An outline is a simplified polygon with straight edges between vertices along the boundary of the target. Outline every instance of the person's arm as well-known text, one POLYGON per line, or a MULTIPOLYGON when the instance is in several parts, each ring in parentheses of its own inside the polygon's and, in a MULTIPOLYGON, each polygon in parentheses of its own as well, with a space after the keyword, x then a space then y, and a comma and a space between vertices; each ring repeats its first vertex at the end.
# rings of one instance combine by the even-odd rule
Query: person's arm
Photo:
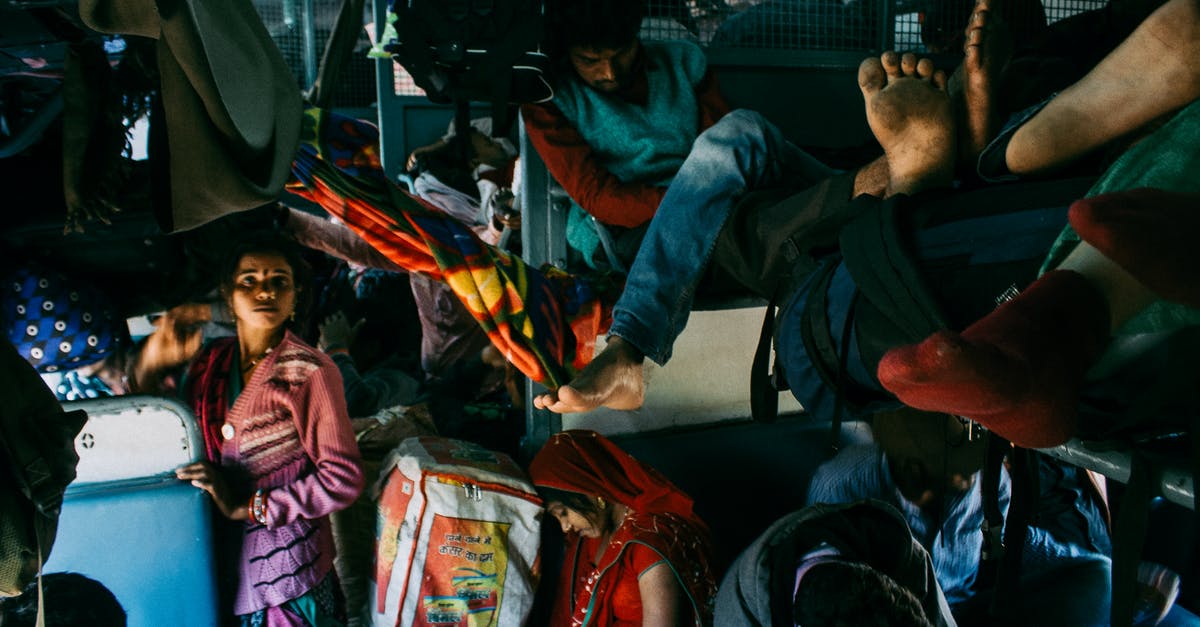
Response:
POLYGON ((832 504, 853 502, 866 498, 872 498, 891 501, 891 489, 885 490, 881 485, 881 468, 884 463, 881 450, 876 443, 854 445, 845 447, 833 458, 821 464, 814 472, 810 482, 805 505, 811 505, 821 503, 832 504))
POLYGON ((396 369, 374 369, 364 374, 359 373, 353 359, 347 352, 339 351, 329 354, 343 377, 347 407, 351 417, 368 417, 390 406, 410 404, 418 395, 420 384, 415 379, 396 369))
POLYGON ((216 318, 213 303, 185 303, 172 308, 154 321, 155 329, 138 345, 137 354, 130 371, 126 372, 132 392, 156 394, 163 392, 155 386, 163 373, 186 363, 199 351, 203 342, 203 332, 199 325, 216 318))
POLYGON ((365 322, 365 318, 351 325, 343 312, 337 311, 318 325, 319 330, 318 349, 330 356, 341 374, 348 413, 353 417, 367 417, 386 407, 398 404, 407 404, 415 398, 419 389, 419 383, 399 370, 390 368, 375 368, 364 374, 359 372, 354 359, 349 352, 365 322))
POLYGON ((292 208, 287 208, 288 213, 282 229, 290 235, 301 245, 327 254, 335 258, 367 267, 397 272, 407 272, 407 270, 392 261, 370 245, 347 226, 333 223, 327 219, 292 208))
POLYGON ((353 503, 362 490, 365 482, 361 464, 361 458, 344 400, 341 380, 335 365, 323 359, 320 367, 312 372, 304 383, 298 387, 289 400, 298 437, 314 468, 313 472, 286 485, 265 491, 267 526, 273 528, 301 518, 315 519, 345 508, 353 503))
POLYGON ((626 227, 639 226, 652 218, 666 191, 665 187, 622 181, 600 164, 591 147, 558 109, 552 104, 522 106, 522 114, 528 136, 545 163, 548 170, 574 200, 590 214, 605 224, 626 227))
POLYGON ((732 110, 720 91, 717 79, 710 69, 705 74, 695 89, 699 115, 699 131, 703 132, 732 110))
POLYGON ((669 564, 664 560, 653 565, 639 575, 638 582, 643 614, 642 623, 643 627, 673 627, 685 623, 681 615, 687 604, 685 594, 669 564))

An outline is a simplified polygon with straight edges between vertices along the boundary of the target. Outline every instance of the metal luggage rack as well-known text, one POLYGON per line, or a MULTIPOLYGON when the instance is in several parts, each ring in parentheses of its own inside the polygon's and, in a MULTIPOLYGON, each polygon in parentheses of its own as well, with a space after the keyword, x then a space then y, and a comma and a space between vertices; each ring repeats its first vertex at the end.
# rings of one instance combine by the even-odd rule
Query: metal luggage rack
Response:
MULTIPOLYGON (((1111 449, 1076 439, 1056 447, 1040 450, 1063 461, 1095 472, 1122 483, 1128 483, 1131 475, 1133 450, 1129 448, 1111 449)), ((1189 467, 1189 460, 1158 452, 1140 452, 1147 460, 1154 475, 1153 481, 1156 493, 1167 500, 1190 509, 1196 509, 1194 477, 1189 467)))
MULTIPOLYGON (((711 49, 732 48, 750 48, 770 50, 813 50, 854 51, 893 48, 926 52, 921 32, 924 26, 934 30, 945 28, 961 29, 971 12, 975 0, 648 0, 648 21, 642 30, 643 37, 651 39, 690 38, 711 49), (892 30, 878 28, 890 18, 892 30)), ((1106 0, 1044 0, 1040 5, 1048 25, 1084 11, 1106 6, 1106 0)), ((1018 10, 1015 29, 1041 21, 1035 4, 1024 10, 1018 10)))
MULTIPOLYGON (((296 79, 300 89, 308 89, 316 79, 321 57, 342 4, 342 0, 254 0, 254 5, 296 79)), ((366 108, 376 101, 376 63, 365 56, 370 44, 365 27, 360 33, 354 54, 341 76, 334 98, 335 106, 342 108, 366 108)), ((363 25, 373 22, 370 2, 365 2, 363 25)))

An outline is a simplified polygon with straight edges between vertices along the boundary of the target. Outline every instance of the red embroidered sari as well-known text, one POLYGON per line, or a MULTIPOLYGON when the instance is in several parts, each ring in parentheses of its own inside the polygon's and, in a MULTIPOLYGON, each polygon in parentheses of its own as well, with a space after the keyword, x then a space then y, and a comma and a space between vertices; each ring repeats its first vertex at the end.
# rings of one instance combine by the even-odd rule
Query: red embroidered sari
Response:
POLYGON ((633 458, 595 431, 573 430, 554 435, 532 461, 529 471, 535 485, 600 497, 625 505, 631 512, 614 531, 599 563, 591 563, 600 540, 569 534, 552 619, 553 625, 604 626, 640 623, 642 606, 637 579, 648 567, 665 560, 686 594, 695 625, 711 624, 711 604, 717 588, 709 565, 711 550, 707 527, 692 511, 692 499, 655 470, 633 458))

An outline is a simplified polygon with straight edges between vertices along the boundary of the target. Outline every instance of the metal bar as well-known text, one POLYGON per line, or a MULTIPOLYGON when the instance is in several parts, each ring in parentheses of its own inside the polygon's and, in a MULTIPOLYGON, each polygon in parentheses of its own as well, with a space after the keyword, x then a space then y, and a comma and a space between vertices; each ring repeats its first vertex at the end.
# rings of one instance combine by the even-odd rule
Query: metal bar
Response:
POLYGON ((303 48, 303 58, 305 77, 305 85, 306 89, 316 81, 318 70, 318 58, 314 9, 314 0, 304 0, 302 7, 301 19, 303 48))
POLYGON ((880 13, 878 23, 882 25, 879 44, 879 50, 885 50, 894 49, 895 37, 896 0, 874 0, 880 4, 880 13))
MULTIPOLYGON (((552 181, 543 161, 526 134, 523 123, 519 123, 519 145, 522 177, 520 202, 523 228, 521 232, 524 261, 534 268, 549 264, 566 268, 566 246, 565 242, 566 212, 555 203, 551 193, 552 181)), ((526 430, 521 444, 522 452, 530 458, 551 435, 563 429, 561 415, 533 408, 532 397, 547 390, 544 386, 529 380, 524 391, 526 399, 526 430)))
MULTIPOLYGON (((404 153, 403 117, 396 94, 394 60, 387 58, 375 59, 376 83, 377 123, 380 130, 380 156, 384 171, 389 180, 398 180, 399 175, 403 173, 404 162, 407 157, 404 153)), ((377 41, 381 38, 387 21, 388 0, 372 0, 372 11, 375 28, 375 37, 377 41)))
MULTIPOLYGON (((1099 451, 1088 448, 1084 443, 1078 440, 1073 440, 1062 445, 1041 451, 1066 462, 1093 471, 1120 482, 1127 483, 1130 476, 1130 454, 1125 451, 1099 451)), ((1172 502, 1190 509, 1194 508, 1194 480, 1188 468, 1186 459, 1169 458, 1160 454, 1151 454, 1149 457, 1157 474, 1156 489, 1159 495, 1172 502)))
POLYGON ((758 48, 728 48, 710 47, 706 52, 708 64, 715 67, 751 67, 755 68, 778 67, 820 68, 837 69, 856 69, 863 59, 872 55, 871 50, 851 51, 823 51, 785 50, 758 48))

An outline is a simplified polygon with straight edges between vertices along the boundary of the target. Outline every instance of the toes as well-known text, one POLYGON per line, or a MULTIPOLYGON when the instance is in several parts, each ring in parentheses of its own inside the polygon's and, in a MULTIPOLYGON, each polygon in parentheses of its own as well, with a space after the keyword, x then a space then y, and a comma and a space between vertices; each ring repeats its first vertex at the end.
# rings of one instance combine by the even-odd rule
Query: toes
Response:
POLYGON ((904 76, 914 76, 917 70, 918 60, 917 56, 910 52, 902 55, 900 65, 904 76))
POLYGON ((538 409, 549 409, 549 407, 557 402, 556 394, 549 393, 536 396, 533 398, 534 406, 538 409))
POLYGON ((942 91, 947 91, 948 78, 946 74, 943 70, 936 70, 933 75, 931 80, 935 87, 942 91))
POLYGON ((986 28, 990 19, 990 11, 985 7, 983 8, 978 8, 971 14, 968 25, 968 28, 972 30, 982 30, 986 28))
POLYGON ((871 57, 864 60, 860 65, 858 72, 858 79, 859 85, 865 95, 868 96, 882 89, 885 83, 886 77, 884 66, 881 62, 880 58, 875 57, 871 57))
POLYGON ((901 69, 901 57, 894 51, 889 50, 884 52, 880 57, 880 61, 889 79, 895 79, 903 76, 901 69))
POLYGON ((981 28, 970 28, 967 32, 964 39, 964 51, 969 51, 970 48, 977 48, 982 46, 984 42, 984 30, 981 28))
POLYGON ((916 64, 916 76, 923 79, 928 79, 932 77, 936 69, 932 60, 928 58, 921 58, 916 64))

